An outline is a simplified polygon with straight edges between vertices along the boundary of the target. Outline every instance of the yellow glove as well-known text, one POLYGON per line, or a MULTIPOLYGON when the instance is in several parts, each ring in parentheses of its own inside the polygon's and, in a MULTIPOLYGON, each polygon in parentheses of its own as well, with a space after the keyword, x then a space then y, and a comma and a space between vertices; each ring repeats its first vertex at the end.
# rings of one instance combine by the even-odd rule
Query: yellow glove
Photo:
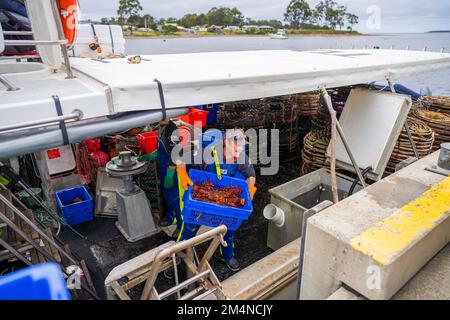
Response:
POLYGON ((257 190, 257 189, 253 184, 249 184, 249 191, 251 199, 252 201, 253 199, 255 194, 257 190))
POLYGON ((178 180, 184 190, 188 190, 188 185, 192 186, 193 184, 192 180, 190 179, 186 170, 185 165, 181 166, 177 166, 177 168, 178 180))

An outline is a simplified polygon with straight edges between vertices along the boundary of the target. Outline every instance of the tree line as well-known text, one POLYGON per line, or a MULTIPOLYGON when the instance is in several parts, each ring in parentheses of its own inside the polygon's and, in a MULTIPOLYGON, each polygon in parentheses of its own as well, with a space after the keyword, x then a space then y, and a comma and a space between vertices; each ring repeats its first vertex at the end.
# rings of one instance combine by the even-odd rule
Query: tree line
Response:
POLYGON ((358 23, 358 16, 348 12, 346 6, 338 5, 336 1, 330 0, 322 0, 312 9, 306 0, 292 0, 289 4, 284 15, 284 22, 276 19, 264 20, 255 20, 244 16, 238 8, 218 7, 214 7, 205 13, 189 13, 180 18, 157 19, 149 14, 140 15, 143 9, 139 0, 120 0, 117 12, 117 17, 109 18, 102 18, 101 23, 107 24, 107 23, 124 25, 125 24, 137 27, 146 27, 151 29, 155 29, 160 25, 175 23, 186 28, 191 28, 195 26, 229 26, 258 25, 258 26, 267 25, 277 29, 285 28, 298 29, 311 29, 318 28, 335 30, 347 26, 347 29, 352 30, 353 26, 358 23))

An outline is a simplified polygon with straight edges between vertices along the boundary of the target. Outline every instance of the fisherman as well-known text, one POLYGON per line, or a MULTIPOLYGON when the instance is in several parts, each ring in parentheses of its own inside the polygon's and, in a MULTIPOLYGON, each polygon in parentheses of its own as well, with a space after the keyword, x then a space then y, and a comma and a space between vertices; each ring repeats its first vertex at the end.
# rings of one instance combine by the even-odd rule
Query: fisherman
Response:
MULTIPOLYGON (((245 136, 242 130, 235 129, 228 130, 224 140, 224 161, 220 161, 216 156, 214 163, 200 165, 199 169, 220 175, 245 180, 248 182, 250 195, 252 200, 257 189, 255 188, 256 178, 255 170, 248 157, 245 153, 245 136), (238 161, 242 159, 244 161, 238 161)), ((224 237, 227 247, 221 246, 220 250, 221 254, 221 259, 231 271, 239 271, 240 265, 234 254, 234 231, 228 231, 224 237)), ((183 221, 182 230, 177 241, 181 241, 189 239, 195 236, 201 226, 185 223, 183 221)))
POLYGON ((175 240, 178 236, 182 227, 182 223, 180 203, 179 186, 179 181, 177 171, 177 166, 171 155, 173 149, 180 141, 180 137, 177 125, 172 120, 160 122, 161 128, 159 132, 158 155, 158 162, 161 186, 163 195, 167 209, 166 216, 160 223, 161 228, 176 224, 176 228, 172 235, 175 240))

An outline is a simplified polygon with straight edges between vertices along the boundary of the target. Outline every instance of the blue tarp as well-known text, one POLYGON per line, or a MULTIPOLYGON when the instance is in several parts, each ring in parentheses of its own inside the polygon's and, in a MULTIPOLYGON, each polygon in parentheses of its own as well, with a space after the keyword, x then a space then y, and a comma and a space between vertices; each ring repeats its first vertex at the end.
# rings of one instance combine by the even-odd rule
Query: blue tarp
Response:
MULTIPOLYGON (((413 101, 417 101, 422 95, 400 84, 395 84, 394 87, 395 91, 400 94, 410 95, 413 101)), ((389 91, 391 91, 388 85, 379 85, 374 83, 370 83, 371 86, 378 90, 389 91)))
POLYGON ((27 17, 27 13, 26 8, 23 2, 22 1, 14 0, 0 0, 0 9, 4 9, 21 15, 27 17))

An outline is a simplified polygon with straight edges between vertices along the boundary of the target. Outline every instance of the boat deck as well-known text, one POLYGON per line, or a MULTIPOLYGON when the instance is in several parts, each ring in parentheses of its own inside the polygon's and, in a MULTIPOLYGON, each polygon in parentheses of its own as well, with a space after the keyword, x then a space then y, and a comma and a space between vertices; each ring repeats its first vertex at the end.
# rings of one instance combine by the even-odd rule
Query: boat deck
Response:
MULTIPOLYGON (((115 219, 97 218, 94 221, 76 226, 76 230, 89 240, 84 240, 65 227, 61 232, 61 238, 69 244, 72 250, 87 262, 96 289, 101 298, 106 299, 106 294, 104 288, 104 280, 114 267, 127 261, 170 240, 170 237, 163 232, 146 239, 133 243, 127 242, 115 226, 115 219)), ((276 179, 272 176, 257 176, 258 191, 253 202, 254 211, 251 217, 235 232, 236 254, 241 264, 241 270, 273 252, 266 246, 268 222, 263 216, 262 212, 266 204, 270 202, 270 195, 268 190, 278 185, 291 180, 293 176, 299 176, 301 160, 294 160, 281 166, 276 179)), ((216 253, 212 260, 211 265, 219 279, 222 281, 234 274, 218 259, 220 254, 216 253)), ((160 275, 156 286, 162 290, 167 289, 174 283, 160 275)), ((138 293, 134 296, 131 292, 133 298, 139 298, 138 293)))

